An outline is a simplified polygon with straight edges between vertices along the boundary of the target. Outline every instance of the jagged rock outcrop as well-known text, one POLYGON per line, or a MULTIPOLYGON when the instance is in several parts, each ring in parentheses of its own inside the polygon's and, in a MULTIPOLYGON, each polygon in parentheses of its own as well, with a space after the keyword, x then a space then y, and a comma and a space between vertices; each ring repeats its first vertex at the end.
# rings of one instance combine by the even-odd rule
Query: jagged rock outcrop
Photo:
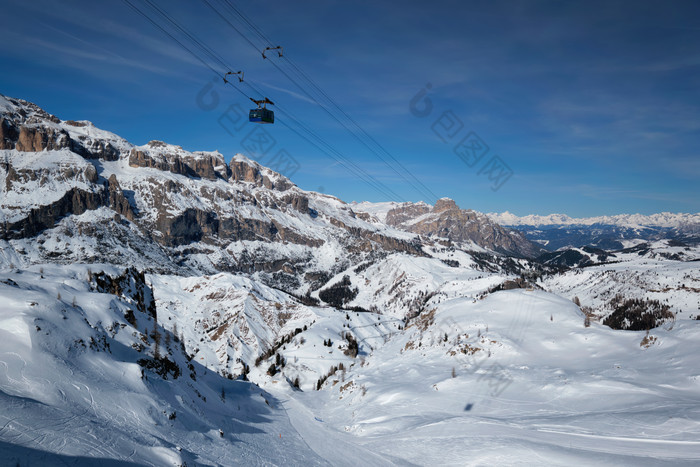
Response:
POLYGON ((65 148, 70 148, 70 138, 67 132, 50 127, 22 125, 19 134, 15 147, 18 151, 33 152, 37 152, 45 150, 57 150, 65 148))
POLYGON ((442 198, 437 200, 434 206, 432 211, 437 213, 440 212, 452 210, 459 210, 459 208, 454 200, 447 198, 442 198))
POLYGON ((129 165, 133 167, 155 168, 159 170, 166 171, 185 176, 215 180, 219 179, 228 180, 230 176, 230 171, 221 154, 200 152, 188 153, 178 146, 170 145, 160 141, 150 141, 146 146, 139 149, 132 149, 129 154, 129 165))
POLYGON ((462 243, 473 242, 478 245, 506 254, 530 258, 534 258, 543 251, 540 247, 527 240, 521 233, 507 229, 491 221, 484 215, 471 210, 461 210, 453 200, 448 198, 442 198, 436 202, 432 208, 424 203, 405 203, 389 211, 386 216, 386 223, 395 227, 424 236, 431 237, 446 238, 453 242, 462 243))
POLYGON ((199 177, 211 180, 215 180, 218 178, 228 180, 229 177, 228 168, 222 157, 221 159, 214 156, 209 155, 203 156, 184 161, 193 171, 199 177))
POLYGON ((305 214, 309 212, 309 201, 308 197, 300 193, 290 193, 292 194, 287 194, 281 198, 283 203, 290 206, 294 209, 301 213, 305 213, 305 214))
POLYGON ((16 126, 9 120, 5 118, 0 118, 0 150, 13 149, 17 140, 19 137, 19 132, 16 126))
MULTIPOLYGON (((13 149, 20 151, 36 152, 46 150, 68 149, 88 159, 98 159, 112 161, 119 159, 121 153, 115 142, 91 136, 89 131, 95 128, 90 122, 69 120, 63 121, 31 103, 20 99, 7 98, 0 95, 4 99, 15 107, 5 110, 0 118, 0 150, 13 149)), ((100 132, 102 137, 107 136, 107 132, 100 132)))
POLYGON ((69 164, 65 164, 55 168, 17 167, 13 165, 9 165, 7 175, 5 179, 6 190, 11 190, 13 184, 23 185, 32 182, 44 183, 49 181, 53 177, 60 177, 67 180, 74 179, 78 179, 87 183, 95 183, 99 180, 96 168, 91 165, 76 166, 69 164))
POLYGON ((287 178, 277 175, 274 181, 270 176, 263 174, 263 167, 248 160, 243 160, 235 158, 230 162, 231 178, 232 181, 245 182, 251 183, 259 187, 263 187, 280 191, 285 191, 294 186, 287 178))
POLYGON ((169 246, 178 246, 200 241, 206 236, 212 236, 217 234, 219 230, 219 222, 215 213, 190 208, 175 216, 171 216, 166 213, 160 213, 156 223, 156 228, 162 235, 163 243, 169 246))
POLYGON ((112 174, 109 178, 107 183, 108 201, 108 206, 118 214, 133 222, 136 216, 130 203, 124 194, 115 174, 112 174))
MULTIPOLYGON (((127 268, 122 275, 114 276, 110 275, 104 272, 90 273, 88 279, 93 289, 99 292, 107 293, 124 298, 135 305, 137 310, 157 320, 157 310, 152 288, 148 284, 143 271, 139 271, 134 268, 127 268)), ((132 325, 136 325, 133 310, 128 309, 125 317, 132 325)))
MULTIPOLYGON (((70 149, 77 154, 87 159, 95 159, 107 161, 115 161, 119 159, 121 155, 121 151, 110 142, 92 138, 86 135, 72 136, 70 149)), ((84 122, 66 121, 65 124, 75 127, 84 128, 92 125, 88 122, 84 122)))
POLYGON ((386 223, 393 226, 399 226, 412 219, 418 218, 418 217, 431 211, 430 206, 424 203, 404 203, 400 208, 396 208, 389 211, 386 216, 386 223))
POLYGON ((151 155, 143 151, 135 149, 132 149, 129 155, 129 165, 132 167, 151 168, 155 168, 162 171, 168 171, 176 174, 185 175, 194 175, 194 173, 187 170, 186 166, 180 158, 162 158, 158 159, 151 157, 151 155))

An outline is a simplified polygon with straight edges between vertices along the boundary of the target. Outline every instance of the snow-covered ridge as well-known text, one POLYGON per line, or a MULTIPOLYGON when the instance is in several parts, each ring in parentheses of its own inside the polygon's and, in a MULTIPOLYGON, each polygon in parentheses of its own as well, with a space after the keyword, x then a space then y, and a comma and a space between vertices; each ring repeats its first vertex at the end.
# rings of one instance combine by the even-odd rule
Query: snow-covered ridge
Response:
POLYGON ((691 224, 700 224, 700 213, 676 213, 664 212, 650 215, 634 214, 624 214, 609 216, 600 216, 584 218, 573 218, 565 214, 534 215, 518 216, 506 211, 502 213, 485 213, 491 220, 505 226, 515 226, 528 225, 532 226, 555 225, 611 225, 635 228, 647 226, 673 228, 691 224))
POLYGON ((413 205, 418 206, 424 206, 431 210, 433 206, 422 201, 415 203, 408 202, 404 203, 396 202, 392 201, 388 202, 372 202, 364 201, 362 202, 354 202, 350 203, 353 210, 367 213, 375 217, 385 223, 388 212, 394 209, 401 207, 413 205))

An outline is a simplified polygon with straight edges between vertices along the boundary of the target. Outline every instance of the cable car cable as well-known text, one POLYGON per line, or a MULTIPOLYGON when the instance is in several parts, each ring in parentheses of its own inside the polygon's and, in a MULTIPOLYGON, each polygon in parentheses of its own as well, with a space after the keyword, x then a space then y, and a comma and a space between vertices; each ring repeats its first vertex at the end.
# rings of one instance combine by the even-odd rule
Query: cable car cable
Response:
POLYGON ((129 7, 143 17, 155 27, 165 34, 173 40, 178 44, 187 52, 199 61, 206 67, 210 69, 212 72, 218 76, 222 75, 216 70, 208 63, 203 60, 195 53, 186 46, 179 40, 164 28, 158 24, 146 14, 128 0, 123 0, 129 7))
MULTIPOLYGON (((294 115, 281 109, 280 111, 287 116, 301 128, 329 149, 325 150, 317 144, 313 142, 286 123, 284 125, 298 135, 309 142, 352 172, 373 188, 389 199, 402 199, 395 192, 352 162, 311 130, 303 125, 294 115), (332 155, 329 151, 336 153, 341 159, 332 155)), ((248 99, 253 99, 232 83, 224 79, 224 75, 218 71, 194 52, 181 41, 147 14, 136 6, 129 0, 123 0, 129 7, 174 41, 183 49, 219 77, 248 99)), ((178 25, 176 21, 168 15, 163 14, 167 21, 174 25, 194 42, 198 42, 201 49, 210 49, 200 40, 195 38, 194 34, 185 32, 185 28, 178 25)), ((264 94, 252 86, 249 82, 245 80, 245 83, 260 95, 264 94)), ((230 69, 222 59, 221 64, 225 68, 230 69)), ((217 54, 213 53, 207 53, 211 58, 217 54)), ((251 45, 256 46, 248 40, 251 45)), ((207 1, 203 0, 210 5, 207 1)))
POLYGON ((156 4, 150 0, 142 0, 146 3, 154 10, 157 12, 171 24, 187 37, 206 54, 215 61, 222 65, 224 68, 228 68, 223 58, 201 41, 197 37, 194 33, 192 33, 178 23, 166 12, 156 4))
MULTIPOLYGON (((327 150, 320 149, 335 160, 353 172, 363 180, 389 199, 405 201, 403 198, 383 183, 372 176, 346 156, 345 156, 312 130, 302 123, 294 114, 280 106, 276 105, 277 109, 295 123, 312 137, 319 141, 323 145, 329 149, 327 150), (329 150, 337 155, 337 157, 327 152, 329 150)), ((243 82, 256 93, 261 94, 259 90, 249 82, 243 82)), ((296 134, 301 135, 287 124, 284 125, 293 130, 296 134)), ((317 148, 320 146, 314 144, 317 148)))
MULTIPOLYGON (((334 107, 346 117, 369 141, 373 143, 407 174, 419 185, 414 187, 429 199, 436 200, 440 198, 405 167, 379 143, 370 135, 303 71, 287 57, 282 57, 296 70, 298 75, 304 79, 322 96, 334 107)), ((304 93, 340 124, 358 141, 366 147, 400 177, 407 182, 412 183, 389 162, 354 131, 332 113, 293 78, 274 61, 270 60, 272 64, 304 93)), ((228 0, 223 1, 256 33, 265 41, 272 45, 271 40, 240 11, 228 0)), ((244 34, 206 0, 202 0, 252 46, 256 47, 245 34, 244 34)))
MULTIPOLYGON (((225 77, 220 72, 213 68, 210 64, 205 61, 173 35, 136 6, 129 0, 123 0, 128 6, 154 26, 173 40, 184 50, 190 54, 206 67, 210 69, 215 75, 223 79, 225 77)), ((249 98, 242 90, 235 86, 233 86, 237 91, 247 98, 249 98)))
POLYGON ((358 129, 396 164, 402 169, 417 183, 425 190, 423 194, 427 193, 435 200, 440 198, 429 188, 424 184, 399 161, 382 145, 363 128, 347 113, 319 86, 315 83, 313 79, 309 76, 292 61, 288 56, 284 55, 283 58, 302 76, 314 87, 340 112, 358 129))
MULTIPOLYGON (((428 198, 439 199, 437 195, 424 184, 374 138, 368 133, 346 112, 306 73, 299 67, 285 54, 283 58, 292 67, 296 70, 297 74, 307 81, 310 85, 334 107, 340 112, 358 129, 372 142, 412 178, 417 183, 423 188, 423 195, 429 194, 428 198)), ((271 45, 273 44, 272 40, 259 28, 240 10, 229 0, 222 0, 231 10, 247 24, 250 29, 266 42, 271 45)), ((383 162, 388 165, 388 163, 382 158, 383 162)), ((318 101, 317 104, 321 105, 318 101)))

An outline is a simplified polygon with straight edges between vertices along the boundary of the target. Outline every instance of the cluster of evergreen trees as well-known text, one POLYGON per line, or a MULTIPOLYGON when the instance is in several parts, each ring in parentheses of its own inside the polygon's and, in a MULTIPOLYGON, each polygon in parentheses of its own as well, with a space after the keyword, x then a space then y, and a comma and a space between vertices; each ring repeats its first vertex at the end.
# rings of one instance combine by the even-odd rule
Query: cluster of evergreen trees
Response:
POLYGON ((286 359, 283 357, 278 353, 277 352, 275 362, 271 364, 267 371, 267 375, 273 376, 286 365, 286 359))
POLYGON ((673 320, 675 317, 669 306, 664 304, 657 300, 633 299, 625 299, 618 295, 612 299, 610 303, 614 309, 612 313, 604 319, 603 324, 615 329, 622 330, 631 330, 636 331, 653 329, 659 326, 668 320, 673 320))
POLYGON ((320 299, 332 306, 337 308, 341 308, 346 304, 353 300, 358 295, 358 287, 352 288, 352 284, 349 276, 345 275, 341 281, 319 292, 320 299))
POLYGON ((354 337, 350 332, 346 332, 342 335, 348 343, 348 348, 344 352, 344 354, 353 358, 357 358, 356 357, 359 351, 359 345, 357 341, 354 337))

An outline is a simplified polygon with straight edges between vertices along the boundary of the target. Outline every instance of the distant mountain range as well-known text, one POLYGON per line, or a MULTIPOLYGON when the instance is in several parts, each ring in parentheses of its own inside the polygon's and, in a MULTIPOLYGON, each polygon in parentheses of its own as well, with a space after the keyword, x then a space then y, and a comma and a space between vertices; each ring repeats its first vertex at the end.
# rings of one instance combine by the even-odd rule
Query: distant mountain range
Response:
POLYGON ((521 232, 530 240, 538 243, 548 250, 553 251, 563 248, 590 246, 607 250, 618 250, 632 246, 643 241, 651 241, 663 239, 671 239, 692 244, 700 243, 700 213, 661 213, 649 215, 633 214, 626 214, 585 218, 573 218, 563 214, 552 214, 545 216, 535 215, 517 216, 507 211, 503 213, 489 213, 485 215, 493 221, 521 232))
POLYGON ((672 213, 666 212, 648 215, 636 214, 624 214, 609 216, 600 216, 584 218, 573 218, 565 214, 534 215, 518 216, 506 211, 502 213, 486 213, 490 219, 502 225, 513 226, 578 225, 612 225, 631 228, 638 227, 659 227, 676 228, 691 225, 700 225, 700 213, 672 213))

